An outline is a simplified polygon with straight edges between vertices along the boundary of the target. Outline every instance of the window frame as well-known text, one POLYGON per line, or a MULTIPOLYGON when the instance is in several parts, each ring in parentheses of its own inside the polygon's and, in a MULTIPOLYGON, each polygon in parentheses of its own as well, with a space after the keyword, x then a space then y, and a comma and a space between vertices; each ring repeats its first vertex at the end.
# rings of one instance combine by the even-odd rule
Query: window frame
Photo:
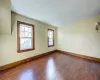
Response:
POLYGON ((49 32, 49 30, 53 31, 53 45, 49 45, 49 36, 48 39, 48 47, 54 47, 54 30, 52 29, 48 29, 49 32))
POLYGON ((34 26, 35 25, 31 24, 25 22, 17 21, 17 51, 18 53, 25 52, 33 50, 35 50, 35 42, 34 37, 35 39, 34 32, 34 26), (31 26, 32 26, 32 47, 33 48, 29 49, 20 50, 20 24, 31 26))

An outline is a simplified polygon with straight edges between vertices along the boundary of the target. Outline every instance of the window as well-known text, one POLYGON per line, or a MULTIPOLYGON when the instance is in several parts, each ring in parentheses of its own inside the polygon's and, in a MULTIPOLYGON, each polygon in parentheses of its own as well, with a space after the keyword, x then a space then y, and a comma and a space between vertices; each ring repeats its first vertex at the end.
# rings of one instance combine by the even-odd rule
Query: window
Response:
POLYGON ((50 29, 48 29, 48 47, 50 47, 54 46, 54 30, 50 29))
POLYGON ((27 51, 34 50, 34 25, 22 22, 18 21, 17 24, 17 51, 19 52, 23 52, 27 51))

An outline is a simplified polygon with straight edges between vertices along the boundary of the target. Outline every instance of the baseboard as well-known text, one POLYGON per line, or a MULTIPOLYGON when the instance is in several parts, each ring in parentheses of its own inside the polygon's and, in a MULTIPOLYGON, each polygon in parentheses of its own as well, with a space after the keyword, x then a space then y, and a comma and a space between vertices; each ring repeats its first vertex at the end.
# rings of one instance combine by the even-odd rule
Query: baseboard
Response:
POLYGON ((15 62, 1 66, 0 67, 0 71, 14 67, 17 67, 15 66, 20 65, 27 62, 34 60, 38 58, 40 58, 44 56, 48 55, 52 53, 58 52, 63 54, 70 55, 82 58, 89 60, 95 61, 100 63, 100 58, 91 57, 89 56, 82 55, 70 52, 68 52, 60 50, 55 50, 51 51, 37 55, 29 58, 25 59, 15 62))
POLYGON ((14 67, 18 66, 16 65, 21 65, 22 64, 33 60, 47 55, 53 53, 57 51, 58 50, 54 50, 52 51, 51 51, 37 55, 29 58, 25 59, 15 62, 1 66, 0 67, 0 71, 14 67))
POLYGON ((82 58, 89 60, 95 61, 100 63, 100 58, 97 58, 88 56, 75 53, 63 51, 62 50, 58 50, 56 51, 64 54, 65 54, 74 56, 82 58))

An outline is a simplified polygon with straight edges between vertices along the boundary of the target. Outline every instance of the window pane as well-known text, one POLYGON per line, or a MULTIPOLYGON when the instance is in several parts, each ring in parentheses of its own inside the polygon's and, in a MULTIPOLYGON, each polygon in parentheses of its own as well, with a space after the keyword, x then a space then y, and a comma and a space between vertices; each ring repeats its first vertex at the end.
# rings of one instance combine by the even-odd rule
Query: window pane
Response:
POLYGON ((24 31, 25 27, 21 24, 20 25, 20 30, 21 32, 24 31))
POLYGON ((24 37, 25 35, 25 33, 24 32, 20 32, 20 37, 24 37))
POLYGON ((26 31, 28 32, 28 27, 26 25, 25 30, 26 31))
POLYGON ((20 50, 31 49, 32 47, 32 39, 30 38, 21 38, 20 41, 20 50))
POLYGON ((28 37, 28 34, 30 33, 26 32, 25 33, 25 37, 28 37))
POLYGON ((32 37, 32 33, 29 32, 29 33, 28 37, 32 37))
POLYGON ((53 38, 53 35, 51 34, 48 35, 49 38, 53 38))
POLYGON ((49 42, 53 42, 53 39, 49 39, 49 42))
POLYGON ((53 42, 49 42, 49 46, 53 45, 53 42))
POLYGON ((29 32, 32 32, 32 27, 29 27, 29 32))
POLYGON ((53 35, 53 31, 51 30, 49 30, 48 33, 48 35, 53 35))

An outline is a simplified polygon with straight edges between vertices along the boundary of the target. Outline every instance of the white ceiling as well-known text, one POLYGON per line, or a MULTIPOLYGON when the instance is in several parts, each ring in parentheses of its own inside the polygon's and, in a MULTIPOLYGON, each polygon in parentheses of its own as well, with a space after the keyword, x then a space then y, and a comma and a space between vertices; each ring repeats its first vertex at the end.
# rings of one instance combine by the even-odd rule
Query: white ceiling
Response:
POLYGON ((11 4, 12 10, 13 11, 22 15, 38 20, 49 24, 54 26, 58 26, 57 27, 66 25, 79 20, 82 19, 92 17, 100 14, 100 0, 11 0, 11 4))

